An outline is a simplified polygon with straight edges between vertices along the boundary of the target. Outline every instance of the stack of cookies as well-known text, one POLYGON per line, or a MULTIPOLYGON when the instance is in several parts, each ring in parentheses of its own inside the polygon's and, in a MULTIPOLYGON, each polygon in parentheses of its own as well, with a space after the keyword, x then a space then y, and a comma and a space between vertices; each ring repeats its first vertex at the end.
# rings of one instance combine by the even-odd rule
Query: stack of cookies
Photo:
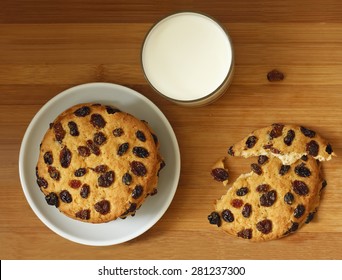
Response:
MULTIPOLYGON (((329 160, 335 155, 330 144, 315 132, 302 126, 277 124, 256 130, 239 142, 229 148, 227 153, 231 156, 252 157, 257 157, 257 162, 251 164, 251 173, 241 174, 228 190, 226 194, 216 201, 214 206, 215 210, 208 216, 209 222, 220 227, 226 232, 235 236, 256 241, 269 240, 280 238, 296 231, 305 223, 309 223, 313 218, 319 205, 321 191, 327 185, 321 174, 321 161, 329 160)), ((211 174, 215 180, 227 185, 229 178, 226 158, 222 158, 212 167, 211 174)))
POLYGON ((70 108, 58 116, 51 124, 40 145, 40 152, 36 169, 37 183, 43 193, 48 204, 56 207, 64 214, 74 219, 94 223, 102 223, 135 214, 136 210, 142 205, 147 196, 156 194, 159 171, 165 164, 159 152, 159 142, 156 135, 145 121, 140 120, 129 114, 112 107, 99 104, 79 104, 70 108))

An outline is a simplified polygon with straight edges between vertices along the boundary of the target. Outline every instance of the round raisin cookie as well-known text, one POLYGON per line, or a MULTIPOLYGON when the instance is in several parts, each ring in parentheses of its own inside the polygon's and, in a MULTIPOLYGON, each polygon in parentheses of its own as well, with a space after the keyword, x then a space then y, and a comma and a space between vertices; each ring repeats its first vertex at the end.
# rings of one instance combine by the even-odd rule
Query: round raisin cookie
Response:
POLYGON ((302 126, 290 125, 286 125, 277 123, 268 127, 262 128, 254 131, 248 136, 228 149, 228 154, 232 156, 242 156, 244 157, 257 156, 261 154, 266 155, 272 155, 279 158, 284 164, 291 164, 299 159, 304 155, 309 155, 321 161, 328 160, 335 155, 331 146, 329 143, 314 131, 302 126))
POLYGON ((138 120, 133 116, 112 107, 98 104, 80 104, 72 107, 58 116, 51 124, 42 141, 36 171, 37 183, 44 194, 47 203, 58 208, 61 212, 72 218, 87 222, 101 223, 134 214, 148 196, 156 193, 159 171, 165 165, 160 155, 158 138, 145 121, 138 120))
POLYGON ((311 221, 317 209, 319 203, 320 191, 325 185, 320 175, 320 163, 311 157, 304 157, 291 165, 284 165, 277 157, 266 158, 262 156, 264 158, 257 160, 262 162, 252 164, 250 173, 241 175, 233 184, 226 194, 216 201, 215 206, 215 211, 208 216, 209 222, 220 227, 226 232, 235 236, 256 241, 270 240, 280 238, 294 232, 302 225, 311 221))

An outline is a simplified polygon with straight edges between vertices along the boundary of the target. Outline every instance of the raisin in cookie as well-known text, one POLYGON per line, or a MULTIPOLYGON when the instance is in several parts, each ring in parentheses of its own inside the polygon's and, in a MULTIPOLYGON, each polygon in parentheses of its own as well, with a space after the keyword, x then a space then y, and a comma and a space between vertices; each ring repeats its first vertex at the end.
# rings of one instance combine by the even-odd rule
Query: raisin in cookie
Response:
POLYGON ((129 114, 112 107, 99 104, 80 104, 72 107, 59 115, 51 124, 42 141, 36 171, 37 183, 44 194, 47 203, 56 207, 63 213, 72 218, 87 222, 98 223, 106 222, 129 215, 133 215, 142 204, 147 196, 156 193, 159 171, 165 165, 159 153, 159 142, 157 137, 146 122, 140 120, 129 114))
POLYGON ((285 164, 291 164, 299 159, 304 155, 309 155, 321 161, 330 160, 335 155, 331 146, 329 143, 314 131, 302 126, 290 125, 286 125, 277 123, 271 126, 259 129, 254 131, 248 136, 228 149, 228 154, 235 156, 242 156, 244 157, 257 156, 261 154, 266 155, 271 155, 277 157, 285 164))
POLYGON ((296 231, 301 225, 312 220, 313 216, 317 209, 319 202, 319 198, 323 180, 320 175, 320 163, 311 157, 300 159, 291 165, 284 165, 277 157, 273 157, 266 160, 262 159, 262 164, 258 163, 252 164, 252 170, 250 173, 241 175, 233 184, 226 194, 221 197, 215 204, 215 211, 208 216, 209 222, 220 227, 226 232, 235 236, 256 241, 270 240, 280 238, 296 231))

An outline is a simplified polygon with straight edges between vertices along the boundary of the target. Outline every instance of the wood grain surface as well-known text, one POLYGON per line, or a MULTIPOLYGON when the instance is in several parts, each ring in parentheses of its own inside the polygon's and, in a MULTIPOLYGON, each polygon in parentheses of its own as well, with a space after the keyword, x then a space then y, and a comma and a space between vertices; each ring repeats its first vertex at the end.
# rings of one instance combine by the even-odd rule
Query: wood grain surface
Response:
MULTIPOLYGON (((0 218, 0 259, 342 259, 342 84, 342 2, 337 0, 311 1, 232 0, 138 1, 115 0, 83 1, 3 0, 0 4, 0 218), (47 228, 34 214, 24 196, 19 179, 18 168, 19 149, 25 131, 36 112, 50 99, 71 86, 96 81, 116 83, 132 88, 153 101, 167 117, 174 129, 180 145, 182 166, 180 181, 173 202, 159 222, 144 234, 128 242, 114 246, 96 247, 77 244, 62 238, 47 228), (212 202, 225 193, 226 189, 213 181, 209 174, 211 166, 218 158, 226 154, 228 147, 244 137, 253 130, 277 122, 301 124, 315 130, 329 140, 339 157, 323 164, 325 176, 328 182, 318 214, 312 222, 293 235, 279 240, 263 243, 254 243, 230 237, 208 223, 207 216, 213 209, 212 202), (143 38, 154 22, 171 13, 184 10, 199 11, 213 16, 228 29, 234 45, 236 66, 233 83, 225 95, 212 105, 199 108, 184 108, 163 99, 155 93, 145 80, 140 65, 140 51, 143 38), (266 73, 275 68, 285 73, 283 82, 271 83, 266 80, 266 73)), ((232 161, 232 176, 249 169, 243 161, 232 161)))

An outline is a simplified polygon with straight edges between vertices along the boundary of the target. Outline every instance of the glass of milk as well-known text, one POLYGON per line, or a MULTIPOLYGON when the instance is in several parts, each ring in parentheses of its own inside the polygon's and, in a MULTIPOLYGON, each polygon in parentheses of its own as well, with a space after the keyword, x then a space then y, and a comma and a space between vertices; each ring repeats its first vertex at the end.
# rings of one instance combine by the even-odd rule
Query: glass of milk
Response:
POLYGON ((143 72, 147 80, 154 90, 168 99, 178 104, 188 106, 202 106, 211 103, 220 97, 226 90, 232 80, 234 65, 233 48, 228 34, 222 26, 212 18, 204 14, 192 12, 181 12, 167 16, 153 26, 147 34, 143 43, 141 56, 143 72))

